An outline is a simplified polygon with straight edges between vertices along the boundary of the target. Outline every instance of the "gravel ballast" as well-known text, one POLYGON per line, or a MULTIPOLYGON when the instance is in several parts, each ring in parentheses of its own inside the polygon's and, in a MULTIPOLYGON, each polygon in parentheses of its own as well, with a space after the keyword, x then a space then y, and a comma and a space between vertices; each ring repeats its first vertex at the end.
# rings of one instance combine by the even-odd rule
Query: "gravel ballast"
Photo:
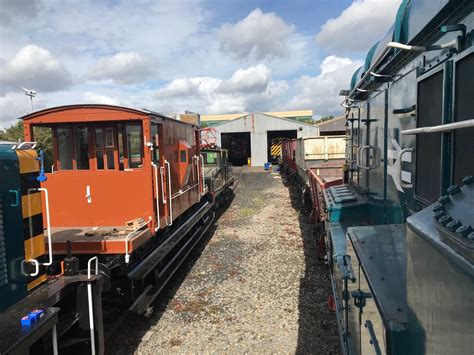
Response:
POLYGON ((310 211, 303 206, 294 187, 286 185, 279 174, 264 172, 250 172, 246 168, 238 177, 240 181, 236 189, 235 198, 183 265, 156 302, 154 313, 147 319, 133 316, 118 330, 107 351, 112 354, 201 353, 292 353, 337 354, 339 350, 335 314, 328 309, 327 298, 330 293, 330 282, 327 268, 317 256, 313 227, 309 218, 310 211))

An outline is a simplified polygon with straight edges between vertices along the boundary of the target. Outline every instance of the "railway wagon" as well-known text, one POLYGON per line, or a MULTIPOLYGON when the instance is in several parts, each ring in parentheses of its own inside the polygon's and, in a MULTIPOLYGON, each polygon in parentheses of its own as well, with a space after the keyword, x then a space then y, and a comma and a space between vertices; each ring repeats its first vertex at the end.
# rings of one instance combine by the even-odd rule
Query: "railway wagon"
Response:
POLYGON ((219 171, 212 176, 218 183, 207 188, 204 171, 209 170, 200 151, 200 141, 197 127, 149 111, 106 105, 73 105, 39 111, 23 117, 26 142, 0 149, 0 178, 9 184, 2 184, 2 210, 10 223, 1 229, 6 255, 11 258, 6 261, 8 283, 1 286, 2 300, 0 353, 28 352, 28 348, 35 353, 56 353, 71 348, 84 352, 105 353, 105 341, 127 313, 150 314, 153 309, 152 302, 214 221, 217 207, 231 195, 232 178, 225 158, 219 161, 219 171), (33 142, 35 135, 47 132, 52 136, 52 155, 46 159, 40 150, 40 169, 33 142), (37 309, 45 313, 28 330, 20 326, 20 317, 37 315, 37 309), (52 158, 51 173, 43 163, 52 158), (25 234, 24 251, 18 236, 25 234))
POLYGON ((345 354, 471 354, 474 348, 473 325, 474 267, 473 263, 474 233, 474 206, 473 181, 474 129, 472 93, 474 89, 473 1, 432 1, 402 1, 392 28, 368 52, 364 65, 354 73, 349 88, 342 91, 349 129, 346 164, 347 168, 344 184, 323 190, 322 204, 327 212, 325 218, 326 246, 342 348, 345 354))
POLYGON ((311 201, 312 208, 312 217, 315 222, 318 223, 324 220, 324 215, 320 201, 322 190, 331 186, 337 185, 342 183, 343 173, 345 161, 346 136, 326 136, 324 137, 311 137, 301 138, 285 142, 282 142, 282 169, 285 173, 294 177, 299 187, 303 199, 311 201))

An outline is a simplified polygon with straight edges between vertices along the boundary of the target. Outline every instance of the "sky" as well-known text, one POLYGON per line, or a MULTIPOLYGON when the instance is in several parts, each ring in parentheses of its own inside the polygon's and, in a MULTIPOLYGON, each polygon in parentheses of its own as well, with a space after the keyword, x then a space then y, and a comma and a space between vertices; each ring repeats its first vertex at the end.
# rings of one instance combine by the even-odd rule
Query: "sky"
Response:
POLYGON ((362 63, 369 48, 384 35, 393 22, 401 0, 151 0, 102 0, 0 0, 0 128, 8 127, 19 117, 31 111, 30 101, 21 88, 35 90, 34 110, 69 104, 90 103, 111 104, 148 109, 164 113, 188 110, 205 114, 312 109, 315 118, 341 114, 339 90, 348 87, 352 74, 362 63))

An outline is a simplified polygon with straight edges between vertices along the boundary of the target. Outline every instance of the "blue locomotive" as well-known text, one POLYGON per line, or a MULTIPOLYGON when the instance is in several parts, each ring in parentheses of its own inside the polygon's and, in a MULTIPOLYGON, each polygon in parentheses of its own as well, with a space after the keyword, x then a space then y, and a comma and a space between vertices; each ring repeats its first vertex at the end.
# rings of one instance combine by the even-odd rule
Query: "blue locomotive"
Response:
POLYGON ((474 347, 474 134, 474 30, 473 1, 453 0, 403 0, 399 8, 394 23, 385 36, 368 51, 364 65, 353 74, 349 88, 341 91, 347 122, 347 142, 343 184, 328 186, 317 182, 309 185, 312 197, 320 195, 319 202, 312 198, 314 210, 320 210, 319 205, 324 205, 323 215, 317 217, 319 235, 324 242, 331 275, 334 306, 337 316, 342 352, 348 354, 472 354, 474 347))
POLYGON ((330 262, 339 326, 344 352, 362 354, 471 354, 474 348, 473 328, 474 324, 474 183, 474 106, 473 1, 410 1, 404 0, 400 6, 393 26, 384 37, 369 50, 364 65, 353 74, 350 90, 343 91, 348 127, 346 183, 323 191, 327 212, 327 249, 330 262))

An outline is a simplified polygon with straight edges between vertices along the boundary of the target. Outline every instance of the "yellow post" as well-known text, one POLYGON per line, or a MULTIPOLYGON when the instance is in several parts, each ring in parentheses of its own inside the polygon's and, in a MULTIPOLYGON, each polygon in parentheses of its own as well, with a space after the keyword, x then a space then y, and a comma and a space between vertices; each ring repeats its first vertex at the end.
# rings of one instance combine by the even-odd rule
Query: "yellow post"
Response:
POLYGON ((250 168, 251 164, 251 157, 248 157, 247 162, 247 163, 250 168))

